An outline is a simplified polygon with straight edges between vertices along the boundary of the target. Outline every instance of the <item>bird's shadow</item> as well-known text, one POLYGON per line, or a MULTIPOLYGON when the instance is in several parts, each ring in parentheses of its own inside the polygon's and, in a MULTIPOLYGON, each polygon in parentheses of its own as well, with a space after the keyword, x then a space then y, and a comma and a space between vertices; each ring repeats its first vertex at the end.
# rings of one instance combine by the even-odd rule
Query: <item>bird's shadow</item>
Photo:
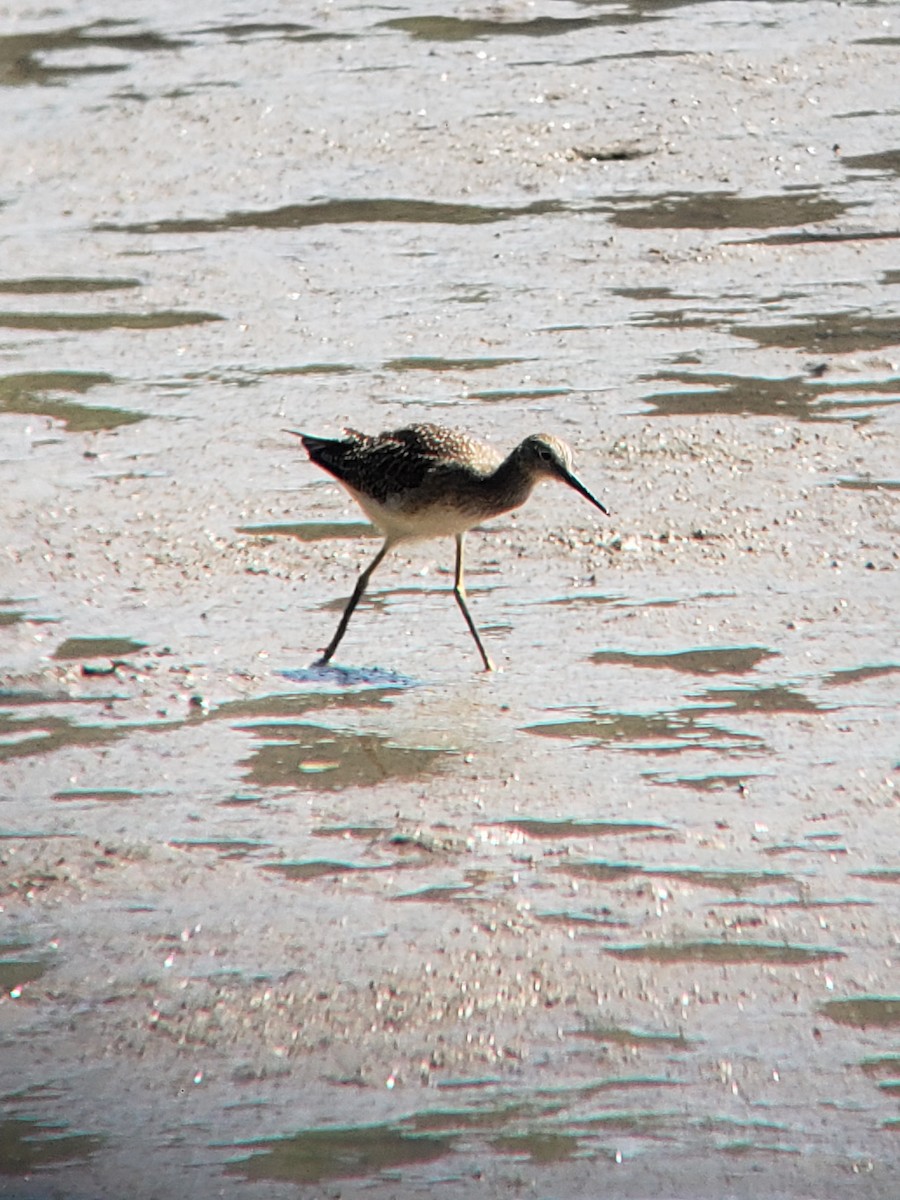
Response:
POLYGON ((278 671, 279 675, 293 682, 302 683, 324 683, 336 685, 340 687, 354 687, 363 686, 405 688, 421 686, 423 681, 378 666, 348 667, 317 661, 308 667, 289 668, 278 671))

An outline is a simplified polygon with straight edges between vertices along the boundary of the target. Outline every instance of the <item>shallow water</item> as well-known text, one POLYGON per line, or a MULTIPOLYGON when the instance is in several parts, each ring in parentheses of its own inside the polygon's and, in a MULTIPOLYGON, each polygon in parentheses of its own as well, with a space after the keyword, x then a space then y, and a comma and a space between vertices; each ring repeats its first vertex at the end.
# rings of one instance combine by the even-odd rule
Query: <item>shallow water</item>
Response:
POLYGON ((0 465, 5 529, 0 581, 0 1184, 22 1196, 165 1195, 314 1195, 333 1187, 375 1196, 535 1194, 693 1197, 897 1195, 897 1130, 896 519, 900 275, 888 258, 897 238, 895 109, 883 83, 895 45, 890 5, 652 3, 484 6, 329 4, 292 21, 271 5, 247 13, 160 1, 110 10, 91 2, 77 11, 9 8, 0 22, 2 100, 0 465), (397 549, 380 568, 331 665, 316 661, 372 548, 363 517, 284 430, 385 429, 415 420, 446 421, 504 447, 541 428, 572 441, 579 475, 612 511, 606 520, 572 494, 549 488, 467 540, 470 607, 501 670, 486 676, 452 597, 452 544, 397 549))

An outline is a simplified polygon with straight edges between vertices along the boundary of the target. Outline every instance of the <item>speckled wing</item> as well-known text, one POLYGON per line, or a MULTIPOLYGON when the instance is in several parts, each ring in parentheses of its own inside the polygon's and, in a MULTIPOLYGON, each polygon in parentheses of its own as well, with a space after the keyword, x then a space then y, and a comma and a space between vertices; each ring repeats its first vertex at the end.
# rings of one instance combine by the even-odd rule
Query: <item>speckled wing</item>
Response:
POLYGON ((305 438, 304 443, 313 461, 354 491, 365 495, 380 504, 418 490, 437 474, 458 470, 461 465, 479 474, 492 472, 500 461, 500 456, 491 448, 460 432, 429 424, 420 424, 371 436, 350 429, 345 440, 305 438))

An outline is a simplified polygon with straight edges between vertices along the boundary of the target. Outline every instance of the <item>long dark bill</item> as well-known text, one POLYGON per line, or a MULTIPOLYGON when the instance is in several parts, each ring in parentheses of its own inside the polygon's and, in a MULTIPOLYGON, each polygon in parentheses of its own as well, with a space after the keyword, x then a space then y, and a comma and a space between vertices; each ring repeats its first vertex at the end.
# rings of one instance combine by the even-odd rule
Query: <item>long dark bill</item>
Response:
POLYGON ((590 502, 605 514, 609 516, 609 510, 598 500, 589 491, 574 475, 568 472, 560 472, 560 476, 566 483, 590 502))

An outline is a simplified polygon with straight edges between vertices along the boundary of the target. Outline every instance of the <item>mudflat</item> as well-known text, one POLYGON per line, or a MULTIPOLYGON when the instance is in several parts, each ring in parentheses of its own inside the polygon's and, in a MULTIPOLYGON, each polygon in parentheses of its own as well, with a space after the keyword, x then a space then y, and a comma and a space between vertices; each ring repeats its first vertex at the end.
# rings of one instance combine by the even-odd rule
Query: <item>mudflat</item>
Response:
POLYGON ((92 1, 45 10, 14 1, 0 12, 0 514, 0 1195, 26 1198, 531 1196, 892 1198, 900 1194, 900 846, 897 787, 900 236, 895 65, 900 32, 893 3, 418 3, 231 6, 125 2, 110 12, 92 1), (358 509, 283 430, 391 429, 418 420, 460 427, 506 451, 532 431, 563 436, 608 519, 567 488, 550 487, 468 538, 469 605, 498 671, 486 675, 452 596, 452 541, 405 546, 383 562, 330 667, 316 666, 358 573, 380 544, 358 509))

